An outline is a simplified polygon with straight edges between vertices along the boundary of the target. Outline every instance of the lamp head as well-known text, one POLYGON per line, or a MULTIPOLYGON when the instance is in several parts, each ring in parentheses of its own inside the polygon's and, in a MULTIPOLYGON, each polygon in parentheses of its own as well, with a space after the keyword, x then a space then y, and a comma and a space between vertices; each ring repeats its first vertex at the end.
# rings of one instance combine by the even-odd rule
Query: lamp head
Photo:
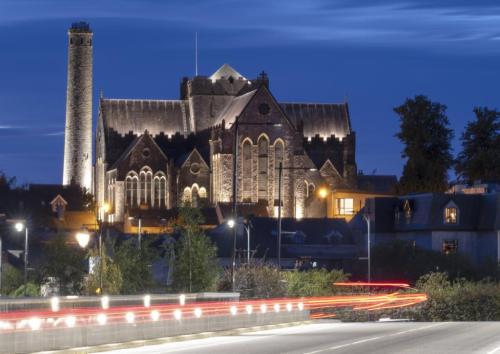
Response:
POLYGON ((83 248, 87 247, 88 244, 90 240, 90 237, 89 233, 85 232, 80 232, 76 234, 76 239, 80 247, 83 248))
POLYGON ((18 222, 15 224, 15 228, 17 232, 20 232, 24 230, 24 224, 20 222, 18 222))
POLYGON ((235 223, 234 219, 230 219, 227 221, 227 225, 231 228, 234 228, 235 224, 235 223))
POLYGON ((328 193, 328 192, 327 188, 323 187, 319 189, 318 194, 321 199, 323 199, 327 197, 328 193))

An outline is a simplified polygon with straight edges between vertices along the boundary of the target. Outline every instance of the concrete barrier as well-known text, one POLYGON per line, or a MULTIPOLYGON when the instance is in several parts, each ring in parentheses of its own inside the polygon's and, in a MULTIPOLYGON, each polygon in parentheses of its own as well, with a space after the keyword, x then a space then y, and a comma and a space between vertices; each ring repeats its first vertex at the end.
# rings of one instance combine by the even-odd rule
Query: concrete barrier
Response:
MULTIPOLYGON (((110 320, 109 323, 99 323, 96 319, 96 312, 87 316, 81 313, 77 316, 83 316, 78 324, 74 326, 66 326, 62 321, 60 325, 49 325, 50 320, 47 316, 43 317, 44 325, 37 328, 38 323, 25 323, 10 330, 0 328, 0 353, 28 353, 40 351, 59 350, 141 340, 146 340, 180 335, 229 330, 250 327, 309 320, 309 312, 303 309, 300 302, 291 303, 286 300, 270 300, 251 304, 253 311, 245 311, 247 302, 226 302, 210 303, 205 310, 202 302, 195 304, 204 311, 200 317, 194 316, 194 306, 179 307, 179 311, 183 311, 181 316, 175 317, 171 307, 168 311, 158 312, 158 318, 151 317, 146 320, 125 322, 126 306, 115 309, 111 307, 105 312, 110 320), (217 304, 219 311, 211 315, 209 309, 213 309, 213 304, 217 304), (264 303, 268 306, 265 311, 259 306, 264 303), (280 304, 279 310, 273 306, 280 304), (232 312, 237 307, 238 312, 232 312)), ((66 314, 60 314, 60 320, 64 321, 66 314)), ((151 306, 147 311, 155 311, 155 306, 151 306)), ((29 316, 24 320, 29 322, 29 316)))

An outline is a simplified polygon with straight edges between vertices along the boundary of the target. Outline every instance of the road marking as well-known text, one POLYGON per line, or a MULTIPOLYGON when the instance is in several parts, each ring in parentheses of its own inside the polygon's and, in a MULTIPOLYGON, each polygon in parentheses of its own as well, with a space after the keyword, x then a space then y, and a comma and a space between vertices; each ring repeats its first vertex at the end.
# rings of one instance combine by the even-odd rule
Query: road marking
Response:
MULTIPOLYGON (((449 323, 445 322, 444 323, 440 323, 412 329, 398 332, 389 334, 384 336, 370 337, 365 339, 359 340, 341 345, 330 347, 309 352, 303 354, 315 354, 328 351, 331 351, 348 347, 376 340, 400 335, 412 332, 423 330, 434 327, 440 326, 449 323)), ((495 351, 486 354, 492 354, 496 352, 496 350, 500 350, 500 347, 495 349, 495 351)))

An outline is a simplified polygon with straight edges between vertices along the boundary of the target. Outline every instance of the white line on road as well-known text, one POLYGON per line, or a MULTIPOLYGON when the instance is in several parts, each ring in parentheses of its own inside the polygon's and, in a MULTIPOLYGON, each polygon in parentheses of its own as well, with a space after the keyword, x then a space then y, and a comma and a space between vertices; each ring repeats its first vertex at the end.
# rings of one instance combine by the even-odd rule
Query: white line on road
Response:
MULTIPOLYGON (((408 333, 422 330, 447 324, 445 321, 444 323, 440 323, 412 329, 393 333, 383 336, 372 337, 348 343, 341 345, 330 347, 309 352, 303 354, 314 354, 323 352, 336 350, 356 345, 368 342, 386 338, 400 335, 408 333)), ((495 353, 493 352, 488 354, 495 353)))
POLYGON ((492 354, 500 352, 500 346, 497 347, 490 351, 485 354, 492 354))

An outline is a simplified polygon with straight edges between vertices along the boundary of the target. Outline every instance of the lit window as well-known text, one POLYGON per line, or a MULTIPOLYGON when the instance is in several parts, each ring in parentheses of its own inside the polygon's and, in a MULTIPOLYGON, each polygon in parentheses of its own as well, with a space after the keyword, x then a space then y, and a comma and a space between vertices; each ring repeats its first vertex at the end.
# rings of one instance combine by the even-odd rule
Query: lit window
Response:
POLYGON ((445 223, 448 224, 456 224, 458 221, 458 211, 456 207, 446 207, 445 210, 445 223))
POLYGON ((445 255, 456 253, 458 250, 458 240, 445 240, 443 241, 442 250, 445 255))
POLYGON ((341 215, 351 215, 354 213, 353 200, 352 198, 340 198, 338 199, 337 200, 337 206, 338 214, 341 215))

